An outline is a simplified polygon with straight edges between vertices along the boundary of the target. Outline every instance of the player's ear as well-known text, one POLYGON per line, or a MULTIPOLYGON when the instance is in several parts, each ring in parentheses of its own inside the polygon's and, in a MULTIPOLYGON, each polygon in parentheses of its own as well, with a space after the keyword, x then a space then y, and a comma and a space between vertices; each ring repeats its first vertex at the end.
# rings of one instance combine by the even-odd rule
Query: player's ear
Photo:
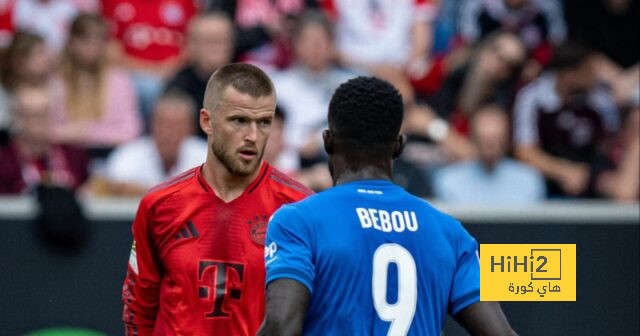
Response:
POLYGON ((323 138, 324 148, 327 154, 331 155, 333 152, 334 146, 334 142, 332 134, 330 130, 326 129, 327 130, 324 130, 322 134, 323 138))
POLYGON ((397 159, 402 153, 405 147, 407 140, 406 136, 402 134, 399 134, 398 137, 394 143, 393 152, 393 156, 392 154, 393 159, 397 159))
POLYGON ((204 108, 203 107, 200 111, 199 116, 199 121, 200 127, 206 135, 211 135, 212 133, 211 118, 211 112, 208 110, 204 108))

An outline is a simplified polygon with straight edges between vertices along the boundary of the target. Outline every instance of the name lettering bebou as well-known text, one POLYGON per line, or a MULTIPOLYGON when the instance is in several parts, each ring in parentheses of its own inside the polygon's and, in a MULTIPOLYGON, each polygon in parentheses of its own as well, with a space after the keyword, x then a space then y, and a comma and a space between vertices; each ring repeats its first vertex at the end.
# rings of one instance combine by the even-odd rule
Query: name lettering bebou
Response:
POLYGON ((416 232, 418 229, 418 224, 417 217, 414 211, 389 211, 380 209, 364 208, 356 208, 356 212, 360 221, 362 228, 367 229, 372 228, 384 232, 403 232, 407 230, 411 232, 416 232))

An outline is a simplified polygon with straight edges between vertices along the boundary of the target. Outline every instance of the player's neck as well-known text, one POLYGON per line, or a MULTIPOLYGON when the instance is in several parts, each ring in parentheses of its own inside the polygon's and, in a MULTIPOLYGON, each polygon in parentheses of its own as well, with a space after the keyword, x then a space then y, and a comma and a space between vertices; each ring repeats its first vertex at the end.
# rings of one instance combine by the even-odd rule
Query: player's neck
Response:
POLYGON ((203 167, 203 176, 205 180, 213 190, 216 195, 223 201, 228 203, 241 196, 244 191, 257 177, 262 167, 262 163, 258 165, 258 167, 251 175, 241 176, 231 174, 221 163, 216 160, 207 160, 203 167))
POLYGON ((391 180, 392 173, 391 164, 391 160, 387 163, 371 164, 364 164, 359 166, 351 164, 347 165, 344 165, 339 162, 334 162, 333 177, 334 181, 334 185, 338 185, 361 180, 391 180))

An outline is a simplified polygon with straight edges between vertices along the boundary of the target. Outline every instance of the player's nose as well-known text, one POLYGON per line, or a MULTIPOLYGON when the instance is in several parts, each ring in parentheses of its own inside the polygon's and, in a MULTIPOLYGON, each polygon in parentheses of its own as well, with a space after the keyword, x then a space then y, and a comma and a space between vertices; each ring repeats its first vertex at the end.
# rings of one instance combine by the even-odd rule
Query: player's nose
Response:
POLYGON ((258 132, 258 127, 256 122, 251 122, 245 133, 244 138, 245 141, 253 142, 257 142, 258 132))

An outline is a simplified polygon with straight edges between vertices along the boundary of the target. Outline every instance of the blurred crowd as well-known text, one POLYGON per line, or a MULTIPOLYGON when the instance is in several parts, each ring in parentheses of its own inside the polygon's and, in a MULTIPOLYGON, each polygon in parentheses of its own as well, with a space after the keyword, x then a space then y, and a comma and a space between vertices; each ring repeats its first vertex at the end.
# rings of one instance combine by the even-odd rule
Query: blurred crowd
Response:
POLYGON ((278 107, 264 159, 318 192, 332 185, 321 140, 331 93, 343 82, 355 76, 372 75, 388 80, 400 90, 405 104, 404 132, 409 140, 404 154, 395 163, 394 181, 417 195, 454 203, 524 204, 551 199, 604 198, 622 201, 638 201, 640 184, 640 34, 637 25, 640 9, 637 0, 147 0, 0 0, 0 194, 27 194, 43 183, 98 196, 141 196, 148 188, 203 162, 207 151, 205 134, 200 130, 198 119, 208 78, 217 68, 232 61, 251 62, 268 72, 276 87, 278 107))

